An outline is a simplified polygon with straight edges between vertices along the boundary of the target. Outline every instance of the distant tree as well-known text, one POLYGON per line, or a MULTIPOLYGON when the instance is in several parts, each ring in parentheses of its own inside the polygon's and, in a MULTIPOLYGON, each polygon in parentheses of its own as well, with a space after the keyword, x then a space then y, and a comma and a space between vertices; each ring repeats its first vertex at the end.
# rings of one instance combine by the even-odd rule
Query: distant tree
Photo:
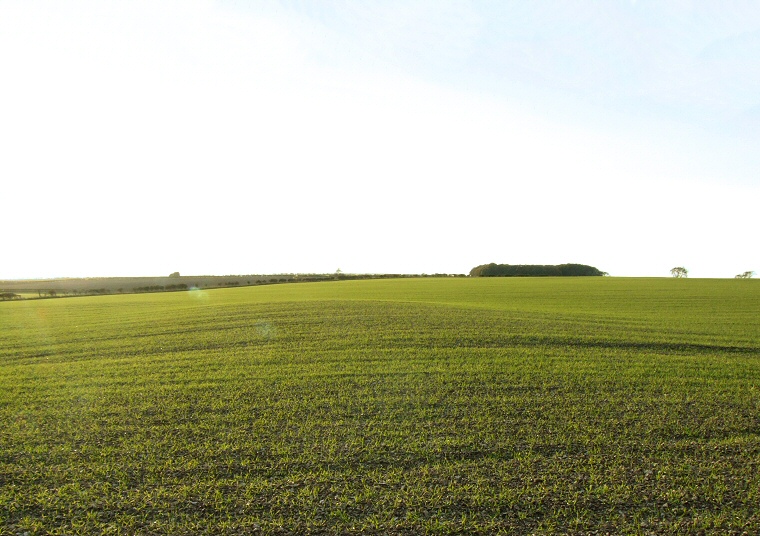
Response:
POLYGON ((682 267, 675 267, 670 270, 672 277, 677 278, 684 278, 688 277, 688 271, 686 268, 682 267))
POLYGON ((56 297, 57 295, 57 294, 55 290, 51 290, 50 289, 49 294, 52 297, 56 297))
POLYGON ((180 277, 180 273, 178 272, 174 272, 170 274, 169 277, 176 278, 176 277, 180 277))
POLYGON ((743 273, 736 275, 735 278, 740 278, 747 279, 752 278, 755 274, 755 272, 753 271, 747 271, 743 273))

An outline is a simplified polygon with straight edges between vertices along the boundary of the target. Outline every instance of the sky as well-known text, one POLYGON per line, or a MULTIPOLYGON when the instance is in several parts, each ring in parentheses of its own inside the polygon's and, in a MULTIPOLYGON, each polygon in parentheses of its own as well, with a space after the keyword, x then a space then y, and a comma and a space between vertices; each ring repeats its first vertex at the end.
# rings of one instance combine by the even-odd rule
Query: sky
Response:
POLYGON ((760 3, 754 1, 471 1, 421 0, 352 2, 344 0, 257 2, 226 0, 66 1, 0 0, 0 227, 1 233, 0 279, 69 277, 310 273, 465 273, 479 264, 590 264, 615 276, 668 276, 673 266, 687 267, 690 277, 728 277, 760 267, 758 236, 760 175, 760 3))

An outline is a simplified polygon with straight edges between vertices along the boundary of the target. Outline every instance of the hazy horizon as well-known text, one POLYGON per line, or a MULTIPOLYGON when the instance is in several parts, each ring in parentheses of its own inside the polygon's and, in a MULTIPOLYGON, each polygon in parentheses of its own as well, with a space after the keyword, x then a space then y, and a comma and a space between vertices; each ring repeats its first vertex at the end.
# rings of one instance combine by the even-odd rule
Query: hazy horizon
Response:
MULTIPOLYGON (((45 281, 91 279, 91 280, 104 279, 167 279, 176 277, 169 274, 150 274, 146 275, 116 275, 100 276, 96 275, 72 276, 55 276, 32 278, 0 278, 0 281, 45 281)), ((212 278, 256 276, 268 277, 281 275, 286 276, 331 275, 336 272, 299 272, 286 271, 274 273, 234 273, 214 274, 208 273, 204 274, 196 273, 180 274, 179 278, 199 278, 208 277, 212 278)), ((341 270, 342 274, 349 276, 353 275, 358 276, 388 275, 433 277, 438 276, 464 276, 469 277, 469 271, 453 273, 441 272, 418 273, 404 272, 345 272, 341 270)), ((636 279, 659 278, 673 278, 668 269, 668 275, 656 275, 652 276, 636 275, 617 276, 610 274, 604 277, 614 277, 636 279)), ((723 277, 693 277, 689 271, 688 279, 734 279, 736 275, 723 277)), ((540 278, 553 277, 585 277, 583 276, 510 276, 514 278, 536 277, 540 278)), ((505 277, 503 276, 481 276, 485 277, 505 277)))
POLYGON ((6 202, 0 214, 6 252, 0 265, 0 279, 74 277, 141 276, 146 273, 245 274, 314 273, 465 273, 478 264, 589 264, 614 276, 667 277, 672 266, 686 266, 690 277, 727 277, 760 267, 756 243, 760 174, 760 4, 749 2, 457 2, 261 2, 211 1, 66 2, 6 0, 0 3, 0 148, 0 175, 6 202))

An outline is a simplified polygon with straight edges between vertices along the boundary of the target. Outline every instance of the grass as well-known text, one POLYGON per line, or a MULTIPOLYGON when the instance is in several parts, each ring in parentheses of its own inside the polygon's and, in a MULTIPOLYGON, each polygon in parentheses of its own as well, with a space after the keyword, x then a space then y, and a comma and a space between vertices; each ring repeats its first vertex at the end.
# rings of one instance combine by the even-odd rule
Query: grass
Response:
POLYGON ((313 283, 174 293, 5 302, 0 309, 0 534, 135 534, 346 533, 419 534, 482 533, 749 534, 760 532, 760 286, 753 280, 581 279, 457 279, 451 278, 313 283))

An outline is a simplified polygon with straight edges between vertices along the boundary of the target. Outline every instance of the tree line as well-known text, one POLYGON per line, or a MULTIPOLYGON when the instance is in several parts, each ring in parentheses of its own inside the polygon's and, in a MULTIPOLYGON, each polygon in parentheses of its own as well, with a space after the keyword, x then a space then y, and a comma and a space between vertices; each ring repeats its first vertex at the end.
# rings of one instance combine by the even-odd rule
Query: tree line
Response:
POLYGON ((295 274, 224 276, 182 276, 177 272, 161 277, 101 278, 75 278, 67 279, 0 281, 0 301, 26 299, 33 294, 37 295, 34 299, 52 298, 68 296, 78 296, 175 291, 288 283, 347 280, 433 277, 466 277, 462 274, 346 274, 339 270, 334 273, 322 274, 295 274))
POLYGON ((470 277, 525 277, 548 276, 562 277, 563 276, 603 276, 608 274, 594 267, 581 264, 539 265, 515 265, 491 263, 477 266, 470 271, 470 277))

